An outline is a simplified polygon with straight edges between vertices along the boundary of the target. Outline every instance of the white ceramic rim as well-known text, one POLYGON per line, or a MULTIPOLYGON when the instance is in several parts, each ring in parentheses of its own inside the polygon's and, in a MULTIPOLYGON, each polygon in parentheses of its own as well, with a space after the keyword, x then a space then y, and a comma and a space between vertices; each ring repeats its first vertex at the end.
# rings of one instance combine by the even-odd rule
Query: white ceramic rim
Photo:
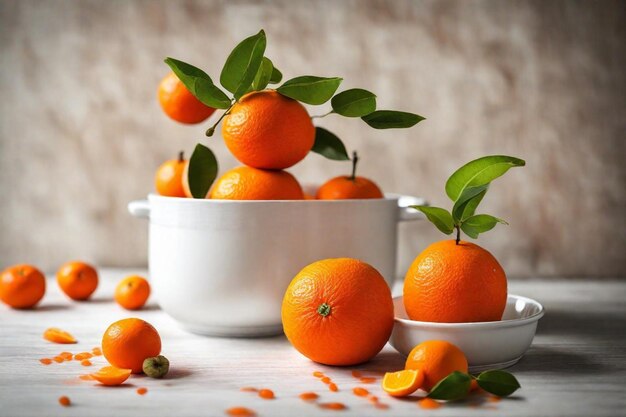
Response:
MULTIPOLYGON (((217 204, 232 204, 237 203, 241 204, 270 203, 274 204, 289 203, 301 203, 303 202, 319 204, 329 204, 375 202, 397 200, 404 198, 409 198, 423 201, 423 204, 427 204, 423 198, 395 193, 384 193, 384 198, 358 199, 346 199, 324 200, 314 199, 308 200, 304 199, 292 200, 240 200, 218 199, 193 198, 164 196, 154 193, 150 193, 147 197, 152 200, 176 201, 194 204, 210 202, 217 204)), ((419 205, 412 202, 411 205, 419 205)))
MULTIPOLYGON (((394 315, 394 321, 410 326, 415 327, 446 328, 463 328, 467 329, 480 327, 481 328, 500 328, 521 326, 533 322, 538 321, 545 313, 543 305, 536 300, 526 297, 513 294, 508 294, 507 299, 509 297, 524 301, 524 302, 535 305, 539 310, 538 312, 528 317, 505 320, 486 322, 449 323, 417 321, 398 317, 394 315)), ((394 303, 401 298, 402 300, 403 296, 393 297, 394 303)))

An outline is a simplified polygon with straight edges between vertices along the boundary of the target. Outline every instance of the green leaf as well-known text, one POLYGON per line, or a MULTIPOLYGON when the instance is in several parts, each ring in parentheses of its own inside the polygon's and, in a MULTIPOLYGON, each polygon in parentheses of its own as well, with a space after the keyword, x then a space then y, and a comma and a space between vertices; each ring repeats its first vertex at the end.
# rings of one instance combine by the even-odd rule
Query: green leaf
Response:
POLYGON ((469 391, 472 379, 468 374, 458 371, 454 371, 435 385, 428 394, 428 397, 439 400, 453 401, 462 399, 466 397, 469 391))
POLYGON ((366 90, 357 88, 344 91, 332 97, 331 104, 334 111, 336 113, 346 117, 361 117, 369 114, 375 111, 376 107, 376 95, 366 90))
POLYGON ((376 129, 403 128, 408 128, 413 126, 423 120, 425 120, 425 118, 416 114, 405 112, 389 110, 378 110, 362 117, 362 119, 370 126, 376 129))
POLYGON ((521 387, 515 376, 505 371, 499 370, 483 371, 476 379, 479 386, 484 390, 495 395, 503 397, 511 395, 514 392, 521 387))
POLYGON ((211 150, 207 147, 201 144, 197 144, 190 158, 187 176, 190 192, 194 198, 205 198, 211 186, 217 175, 218 169, 217 159, 211 150))
POLYGON ((239 99, 250 87, 261 65, 266 46, 266 39, 265 32, 262 30, 256 34, 245 39, 235 47, 228 57, 220 75, 220 83, 229 91, 234 94, 235 99, 239 99))
POLYGON ((509 224, 503 220, 490 215, 484 214, 478 214, 470 217, 463 221, 461 225, 461 229, 469 236, 476 239, 480 233, 486 232, 494 228, 498 223, 509 224))
POLYGON ((344 145, 338 137, 326 129, 320 127, 316 127, 315 142, 311 150, 312 151, 332 160, 349 160, 350 158, 344 145))
POLYGON ((511 168, 525 165, 525 161, 514 157, 498 155, 483 157, 472 161, 466 164, 453 173, 447 181, 445 187, 448 197, 453 201, 457 200, 465 188, 470 187, 475 187, 487 184, 504 174, 511 168))
POLYGON ((454 228, 454 222, 451 214, 446 210, 442 208, 427 206, 410 206, 410 207, 420 211, 425 214, 429 221, 430 221, 442 232, 449 235, 453 232, 454 228))
POLYGON ((269 83, 274 68, 273 67, 272 61, 265 57, 263 57, 262 62, 252 83, 252 90, 259 91, 265 89, 269 83))
POLYGON ((226 109, 232 104, 227 95, 214 85, 210 77, 202 70, 194 66, 178 60, 168 57, 164 61, 172 70, 190 92, 200 101, 207 106, 220 109, 226 109))
POLYGON ((463 191, 455 203, 452 212, 455 223, 459 223, 469 217, 473 216, 477 207, 485 195, 489 187, 489 183, 478 187, 468 187, 463 191))
POLYGON ((276 89, 280 94, 307 104, 315 105, 319 105, 324 103, 330 99, 336 91, 342 81, 339 77, 328 78, 312 76, 302 76, 288 80, 276 89))
POLYGON ((283 76, 280 70, 274 66, 273 69, 270 79, 270 83, 274 84, 279 83, 282 79, 283 76))

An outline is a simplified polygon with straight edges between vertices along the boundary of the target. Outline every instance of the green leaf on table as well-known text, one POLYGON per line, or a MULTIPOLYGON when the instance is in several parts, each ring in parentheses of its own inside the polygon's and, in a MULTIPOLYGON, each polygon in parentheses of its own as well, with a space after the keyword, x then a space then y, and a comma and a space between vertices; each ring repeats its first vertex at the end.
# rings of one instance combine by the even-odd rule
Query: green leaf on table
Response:
POLYGON ((508 372, 500 370, 492 370, 483 372, 476 378, 478 385, 484 390, 492 394, 503 397, 511 395, 514 392, 521 387, 515 376, 508 372))
POLYGON ((312 76, 303 76, 290 79, 276 89, 280 94, 307 104, 315 105, 319 105, 328 101, 334 94, 342 81, 342 78, 336 77, 328 78, 312 76))
POLYGON ((273 64, 271 60, 263 56, 262 62, 252 83, 252 90, 259 91, 265 89, 269 83, 273 72, 273 64))
POLYGON ((427 206, 420 206, 416 205, 410 207, 420 211, 426 215, 427 219, 433 223, 440 231, 446 234, 451 234, 454 229, 454 221, 452 216, 449 211, 442 208, 427 206))
POLYGON ((331 160, 349 160, 350 158, 342 141, 333 133, 321 127, 316 127, 315 134, 315 141, 311 151, 319 154, 331 160))
POLYGON ((469 236, 476 239, 480 233, 486 232, 492 229, 499 223, 504 224, 509 224, 503 220, 490 215, 484 214, 480 214, 478 215, 474 215, 470 217, 463 221, 461 225, 461 229, 469 236))
POLYGON ((453 401, 465 398, 469 392, 472 378, 468 374, 458 371, 454 371, 435 385, 428 394, 428 397, 439 400, 453 401))
POLYGON ((202 70, 190 64, 168 57, 164 61, 172 70, 189 91, 200 101, 207 106, 219 109, 227 109, 231 104, 231 100, 224 92, 214 85, 210 77, 202 70))
POLYGON ((464 190, 456 201, 453 207, 452 214, 455 223, 458 223, 474 215, 476 209, 485 195, 489 187, 489 184, 485 184, 477 187, 468 187, 464 190))
POLYGON ((274 66, 270 78, 270 83, 273 84, 279 83, 282 79, 283 76, 280 70, 274 66))
POLYGON ((390 110, 378 110, 362 117, 362 119, 370 126, 376 129, 403 128, 408 128, 413 126, 423 120, 425 120, 425 118, 416 114, 405 112, 390 110))
POLYGON ((194 198, 205 198, 211 186, 217 175, 218 169, 218 163, 216 158, 212 151, 207 147, 201 144, 197 144, 190 158, 187 176, 190 192, 194 198))
POLYGON ((248 91, 261 65, 266 46, 266 39, 265 32, 262 30, 256 34, 245 39, 235 47, 228 57, 220 75, 220 83, 238 99, 248 91))
POLYGON ((487 184, 507 172, 511 168, 525 165, 525 161, 514 157, 499 155, 483 157, 472 161, 466 164, 453 173, 447 181, 445 187, 446 193, 452 201, 457 201, 464 189, 468 187, 475 187, 487 184))
POLYGON ((334 112, 346 117, 361 117, 369 114, 375 111, 376 107, 376 95, 364 89, 354 88, 342 92, 331 98, 331 105, 334 112))

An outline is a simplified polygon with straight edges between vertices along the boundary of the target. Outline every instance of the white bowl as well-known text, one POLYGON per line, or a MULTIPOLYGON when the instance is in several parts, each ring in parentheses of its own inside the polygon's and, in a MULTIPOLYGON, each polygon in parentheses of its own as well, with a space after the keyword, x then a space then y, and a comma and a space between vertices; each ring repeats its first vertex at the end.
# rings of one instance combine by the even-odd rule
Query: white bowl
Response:
POLYGON ((423 218, 423 214, 407 207, 412 204, 423 204, 424 200, 414 197, 388 194, 384 199, 354 200, 242 201, 178 198, 149 195, 148 199, 129 203, 129 210, 135 217, 149 218, 149 258, 150 280, 156 298, 163 310, 189 331, 206 335, 255 337, 282 333, 281 306, 285 290, 295 275, 306 265, 324 258, 350 257, 360 259, 376 267, 391 287, 395 272, 398 222, 423 218))
POLYGON ((544 307, 536 301, 525 297, 509 294, 502 320, 493 322, 453 323, 444 323, 413 321, 408 318, 403 303, 403 297, 394 297, 395 322, 393 332, 390 339, 390 344, 406 357, 416 345, 427 340, 446 340, 458 346, 466 355, 471 372, 478 372, 489 369, 499 369, 511 366, 519 360, 530 346, 535 334, 538 320, 544 315, 544 307))

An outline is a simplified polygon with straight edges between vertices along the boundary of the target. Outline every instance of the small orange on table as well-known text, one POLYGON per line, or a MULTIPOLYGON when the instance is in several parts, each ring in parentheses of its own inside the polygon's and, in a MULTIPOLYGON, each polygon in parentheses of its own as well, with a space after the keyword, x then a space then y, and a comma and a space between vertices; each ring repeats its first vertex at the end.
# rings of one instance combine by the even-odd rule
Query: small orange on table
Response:
POLYGON ((72 261, 61 266, 57 273, 57 282, 62 291, 69 297, 74 300, 81 301, 88 299, 96 289, 98 285, 98 273, 94 267, 86 263, 78 261, 72 261))
POLYGON ((183 183, 184 179, 183 175, 187 164, 184 158, 184 154, 181 150, 177 159, 168 160, 158 167, 155 176, 155 187, 158 194, 163 196, 176 197, 186 197, 186 195, 183 183))
POLYGON ((150 294, 150 286, 147 280, 141 276, 133 275, 125 278, 118 284, 115 290, 114 298, 119 305, 129 310, 136 310, 142 308, 145 304, 150 294))
POLYGON ((407 369, 400 371, 386 373, 383 378, 382 385, 383 390, 390 395, 396 397, 402 397, 410 395, 422 386, 424 379, 424 373, 419 370, 407 369))
POLYGON ((151 325, 145 321, 138 318, 127 318, 116 322, 110 325, 103 335, 102 344, 102 349, 104 356, 113 366, 124 369, 129 369, 134 373, 141 373, 144 360, 147 358, 158 356, 161 350, 161 339, 156 329, 151 325))
POLYGON ((411 370, 417 370, 423 374, 423 381, 421 386, 424 390, 429 391, 441 380, 450 374, 455 371, 466 373, 468 372, 468 362, 463 352, 456 346, 450 342, 439 340, 430 340, 417 345, 409 354, 405 364, 405 368, 411 370))
POLYGON ((44 296, 46 288, 46 282, 43 273, 33 266, 25 264, 20 264, 5 269, 0 275, 0 300, 9 306, 16 309, 25 309, 34 307, 44 296))
POLYGON ((99 382, 104 385, 110 386, 114 386, 119 385, 123 383, 130 377, 131 373, 131 369, 123 369, 112 366, 105 366, 96 372, 91 374, 90 373, 91 377, 99 382))
POLYGON ((69 332, 62 330, 58 328, 49 328, 44 331, 43 337, 44 339, 54 343, 61 344, 73 344, 78 342, 69 332))

